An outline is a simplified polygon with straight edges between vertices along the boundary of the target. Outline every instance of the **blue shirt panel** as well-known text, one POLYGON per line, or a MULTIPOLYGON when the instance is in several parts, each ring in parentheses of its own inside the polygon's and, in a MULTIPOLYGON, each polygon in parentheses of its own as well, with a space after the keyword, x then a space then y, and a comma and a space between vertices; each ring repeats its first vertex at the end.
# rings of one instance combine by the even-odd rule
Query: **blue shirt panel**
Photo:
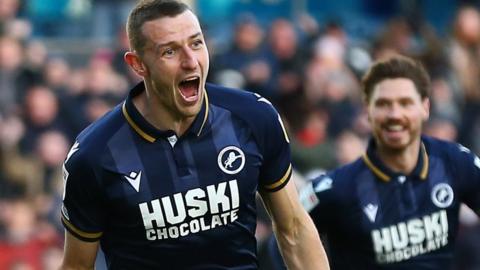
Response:
POLYGON ((257 269, 255 233, 256 225, 255 195, 258 189, 273 192, 283 187, 289 180, 291 168, 288 141, 275 109, 260 97, 248 92, 208 85, 206 101, 190 130, 177 139, 173 147, 169 139, 175 134, 169 131, 155 131, 134 107, 131 98, 143 91, 141 84, 133 89, 124 105, 119 105, 111 112, 80 134, 65 163, 65 194, 62 220, 67 230, 80 239, 87 241, 100 240, 110 269, 257 269))
POLYGON ((422 145, 417 166, 410 175, 403 175, 390 171, 373 153, 374 144, 370 144, 366 155, 354 162, 314 179, 310 188, 317 195, 309 200, 309 204, 314 206, 310 213, 320 232, 326 233, 329 245, 329 253, 333 269, 443 269, 451 263, 453 249, 458 227, 458 218, 460 203, 465 203, 473 209, 478 211, 480 194, 480 163, 477 157, 460 145, 422 136, 422 145))

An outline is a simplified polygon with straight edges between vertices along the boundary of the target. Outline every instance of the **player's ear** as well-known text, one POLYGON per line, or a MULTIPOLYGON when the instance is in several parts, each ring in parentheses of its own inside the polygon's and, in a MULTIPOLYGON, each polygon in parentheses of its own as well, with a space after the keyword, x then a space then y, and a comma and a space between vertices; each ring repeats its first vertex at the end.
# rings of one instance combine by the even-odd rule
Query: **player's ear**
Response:
POLYGON ((147 75, 148 73, 146 67, 139 56, 136 52, 129 51, 125 53, 124 58, 125 62, 140 76, 143 77, 147 75))
POLYGON ((430 111, 430 102, 429 98, 424 98, 422 101, 422 105, 424 113, 423 121, 424 119, 424 121, 428 120, 430 111))
POLYGON ((366 102, 362 109, 362 114, 364 114, 368 122, 371 123, 371 118, 368 104, 366 102))

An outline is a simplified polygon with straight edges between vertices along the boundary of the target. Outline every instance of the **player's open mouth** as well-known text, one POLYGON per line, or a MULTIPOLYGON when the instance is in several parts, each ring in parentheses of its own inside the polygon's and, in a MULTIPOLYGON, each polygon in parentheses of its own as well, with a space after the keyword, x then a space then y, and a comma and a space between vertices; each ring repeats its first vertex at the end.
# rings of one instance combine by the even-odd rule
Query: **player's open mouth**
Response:
POLYGON ((200 80, 200 76, 195 76, 184 79, 180 82, 178 86, 181 94, 185 101, 190 102, 195 102, 198 98, 200 80))
POLYGON ((391 123, 383 126, 384 134, 386 136, 391 139, 396 140, 402 138, 405 133, 406 129, 407 131, 407 126, 399 123, 391 123))

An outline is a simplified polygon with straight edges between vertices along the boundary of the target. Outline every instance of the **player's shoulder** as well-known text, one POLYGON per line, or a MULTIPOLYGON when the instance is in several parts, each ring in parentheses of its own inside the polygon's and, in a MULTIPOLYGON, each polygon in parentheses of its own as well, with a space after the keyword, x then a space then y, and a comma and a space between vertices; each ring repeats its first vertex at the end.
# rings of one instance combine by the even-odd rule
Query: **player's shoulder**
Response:
POLYGON ((444 160, 450 163, 461 163, 463 159, 471 153, 470 149, 467 148, 459 143, 447 141, 427 136, 422 136, 422 141, 425 146, 427 152, 429 157, 444 160))
MULTIPOLYGON (((117 106, 87 127, 78 135, 72 148, 70 151, 76 151, 76 153, 72 159, 92 163, 98 162, 98 159, 102 157, 110 139, 114 136, 125 122, 121 110, 121 105, 117 105, 117 106)), ((67 156, 67 162, 70 157, 71 156, 67 156)))
POLYGON ((302 204, 307 211, 314 215, 318 214, 323 215, 327 212, 332 213, 332 206, 338 206, 348 204, 352 199, 356 198, 355 189, 355 180, 357 182, 358 174, 362 169, 361 160, 357 158, 357 160, 333 170, 321 172, 313 177, 309 177, 310 181, 300 191, 299 197, 302 204), (320 208, 323 209, 319 212, 318 212, 320 208))
POLYGON ((206 87, 210 103, 228 108, 237 105, 241 105, 240 106, 246 104, 253 103, 257 100, 259 96, 252 92, 242 89, 232 88, 210 83, 206 83, 206 87))
POLYGON ((263 97, 255 93, 240 89, 230 88, 208 83, 206 87, 209 100, 209 103, 214 106, 220 107, 231 112, 232 114, 249 122, 258 122, 271 120, 272 115, 276 115, 276 111, 270 101, 263 97))
POLYGON ((353 162, 343 165, 337 168, 323 173, 319 175, 312 180, 313 182, 314 188, 316 191, 323 190, 323 188, 328 186, 331 192, 337 192, 340 194, 346 194, 349 190, 353 190, 355 182, 360 181, 359 178, 365 174, 361 172, 368 170, 360 158, 359 158, 353 162))
POLYGON ((331 177, 343 185, 351 185, 349 184, 353 182, 358 180, 356 179, 362 176, 364 171, 368 171, 368 167, 366 167, 364 162, 363 162, 362 158, 357 158, 356 160, 350 163, 341 166, 335 169, 330 172, 331 177))

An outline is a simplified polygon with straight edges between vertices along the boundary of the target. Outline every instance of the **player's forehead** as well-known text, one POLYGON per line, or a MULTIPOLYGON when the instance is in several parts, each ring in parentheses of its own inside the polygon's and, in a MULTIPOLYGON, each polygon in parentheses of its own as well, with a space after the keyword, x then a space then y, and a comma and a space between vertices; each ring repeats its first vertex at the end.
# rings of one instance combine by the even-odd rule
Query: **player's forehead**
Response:
POLYGON ((383 80, 376 84, 373 89, 371 97, 371 101, 375 101, 381 99, 387 99, 392 100, 408 98, 413 99, 421 99, 420 93, 417 90, 415 85, 413 81, 407 78, 389 78, 383 80))
POLYGON ((198 18, 189 10, 187 10, 175 16, 167 16, 145 22, 142 26, 142 32, 148 42, 159 43, 179 42, 190 37, 202 32, 198 18))

